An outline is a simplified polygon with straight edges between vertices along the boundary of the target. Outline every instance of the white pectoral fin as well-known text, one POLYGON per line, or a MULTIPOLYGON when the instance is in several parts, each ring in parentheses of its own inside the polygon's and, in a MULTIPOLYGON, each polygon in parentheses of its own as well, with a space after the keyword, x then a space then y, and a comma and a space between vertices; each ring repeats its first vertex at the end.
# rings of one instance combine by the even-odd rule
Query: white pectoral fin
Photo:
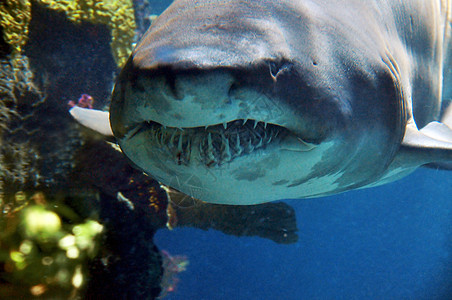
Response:
POLYGON ((408 165, 417 165, 434 164, 434 165, 444 169, 452 169, 452 129, 444 123, 435 121, 428 124, 420 130, 417 129, 414 123, 408 125, 402 143, 401 151, 405 157, 405 160, 408 165))
MULTIPOLYGON (((407 126, 404 138, 402 142, 402 146, 411 148, 416 149, 423 150, 452 151, 452 130, 446 125, 440 122, 435 121, 428 124, 419 131, 414 125, 409 125, 407 126)), ((436 159, 433 156, 432 159, 436 159)))
POLYGON ((75 106, 69 111, 73 118, 81 124, 103 135, 108 136, 114 136, 110 125, 109 116, 109 112, 98 110, 83 108, 75 106))
MULTIPOLYGON (((443 142, 448 144, 452 143, 452 130, 450 127, 443 123, 434 121, 428 124, 420 130, 421 133, 426 136, 430 138, 438 143, 438 141, 443 142)), ((443 147, 439 144, 438 145, 439 147, 443 147)))

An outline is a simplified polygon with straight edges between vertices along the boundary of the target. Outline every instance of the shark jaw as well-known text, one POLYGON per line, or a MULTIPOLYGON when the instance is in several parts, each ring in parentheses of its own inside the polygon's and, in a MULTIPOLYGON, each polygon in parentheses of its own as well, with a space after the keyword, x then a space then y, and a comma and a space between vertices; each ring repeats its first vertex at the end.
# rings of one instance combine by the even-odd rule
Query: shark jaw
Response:
MULTIPOLYGON (((304 179, 319 160, 327 145, 323 144, 318 145, 305 142, 285 127, 252 120, 239 119, 227 123, 201 127, 183 128, 168 127, 152 121, 144 122, 134 127, 118 140, 124 153, 140 168, 150 174, 161 182, 192 196, 211 203, 242 205, 255 204, 272 201, 274 196, 297 198, 316 195, 311 193, 323 193, 326 187, 335 187, 325 180, 335 179, 326 175, 316 189, 311 180, 304 179), (310 188, 299 194, 302 181, 307 182, 310 188), (294 174, 305 176, 291 183, 294 174)), ((70 110, 73 117, 82 124, 102 134, 110 135, 110 131, 98 130, 110 127, 105 118, 109 113, 76 107, 70 110)))
POLYGON ((315 146, 300 139, 285 127, 256 120, 238 119, 232 121, 214 125, 185 128, 169 127, 153 121, 142 122, 134 128, 126 135, 125 139, 130 140, 138 136, 146 136, 145 142, 148 147, 167 155, 167 159, 175 164, 187 166, 191 164, 208 168, 216 167, 220 169, 222 165, 228 164, 240 157, 250 155, 256 151, 265 151, 277 145, 285 144, 287 150, 303 152, 312 150, 315 146))
POLYGON ((119 142, 124 153, 140 168, 161 182, 194 197, 210 203, 233 204, 254 204, 272 201, 276 197, 297 198, 301 196, 311 196, 313 192, 317 194, 323 193, 325 188, 334 186, 323 184, 316 188, 306 190, 306 195, 301 192, 303 185, 288 188, 294 176, 307 178, 314 167, 321 159, 323 153, 332 144, 328 143, 317 145, 304 142, 289 130, 281 126, 253 120, 238 119, 227 123, 204 127, 182 128, 167 127, 152 121, 144 122, 129 131, 119 142))
MULTIPOLYGON (((260 67, 239 76, 240 70, 218 69, 201 71, 191 70, 180 71, 161 69, 136 71, 131 64, 116 84, 112 102, 110 119, 113 131, 124 153, 136 166, 163 183, 201 200, 212 203, 233 204, 256 204, 280 199, 313 197, 322 195, 336 189, 335 179, 331 175, 340 171, 337 163, 331 161, 341 160, 339 153, 330 147, 341 147, 335 140, 338 119, 325 116, 338 105, 328 94, 318 94, 317 105, 311 111, 309 87, 294 90, 290 86, 276 87, 274 81, 262 75, 270 72, 268 68, 260 67), (334 168, 322 169, 324 159, 333 164, 334 168), (315 182, 321 176, 329 179, 315 182), (279 93, 279 87, 289 94, 279 93)), ((287 84, 292 83, 291 78, 287 78, 287 84)))

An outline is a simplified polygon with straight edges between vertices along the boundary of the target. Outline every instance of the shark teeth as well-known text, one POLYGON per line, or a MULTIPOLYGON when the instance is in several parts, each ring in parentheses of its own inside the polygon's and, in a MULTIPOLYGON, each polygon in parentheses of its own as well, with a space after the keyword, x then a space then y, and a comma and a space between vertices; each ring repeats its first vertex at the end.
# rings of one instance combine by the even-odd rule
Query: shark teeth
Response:
POLYGON ((223 161, 230 161, 232 157, 232 155, 230 149, 229 143, 229 139, 226 138, 225 135, 222 134, 222 140, 221 157, 223 161))
POLYGON ((201 142, 199 148, 201 159, 208 167, 215 165, 220 165, 231 161, 240 156, 251 153, 268 145, 273 140, 279 132, 285 130, 281 127, 276 125, 268 125, 263 122, 246 120, 236 120, 227 124, 227 130, 222 129, 226 126, 217 125, 209 126, 204 133, 199 133, 201 142))
POLYGON ((202 163, 208 167, 225 164, 239 157, 263 148, 279 139, 277 136, 283 134, 284 137, 288 131, 282 127, 264 122, 244 119, 202 127, 190 128, 178 128, 166 127, 154 122, 147 122, 147 127, 150 131, 150 138, 155 145, 162 151, 168 151, 173 155, 177 163, 186 165, 190 162, 193 145, 197 148, 197 153, 196 160, 202 163))
POLYGON ((236 146, 235 148, 237 155, 241 155, 242 151, 243 153, 243 149, 240 145, 240 138, 238 133, 236 136, 236 142, 235 146, 236 146))
POLYGON ((180 151, 183 151, 182 145, 183 139, 183 134, 181 131, 178 142, 178 147, 176 148, 180 151))

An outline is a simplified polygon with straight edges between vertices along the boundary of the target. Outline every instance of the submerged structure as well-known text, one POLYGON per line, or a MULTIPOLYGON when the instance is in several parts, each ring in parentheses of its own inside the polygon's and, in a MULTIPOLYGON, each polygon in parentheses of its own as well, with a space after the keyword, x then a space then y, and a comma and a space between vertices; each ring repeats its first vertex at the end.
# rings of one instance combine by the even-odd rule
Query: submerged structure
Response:
MULTIPOLYGON (((131 167, 112 138, 106 138, 79 125, 67 112, 71 105, 100 110, 108 108, 112 84, 124 58, 128 56, 135 33, 131 1, 111 1, 109 6, 103 1, 7 1, 0 9, 0 232, 0 294, 6 299, 42 297, 76 298, 81 296, 89 298, 122 297, 154 299, 163 291, 170 292, 173 279, 164 273, 164 266, 175 267, 166 260, 152 241, 156 230, 185 226, 218 230, 239 236, 260 236, 281 243, 292 243, 297 240, 294 210, 283 202, 237 210, 232 207, 207 204, 164 186, 154 179, 131 167), (251 209, 256 217, 249 217, 251 209)), ((183 260, 175 265, 184 265, 183 260)))

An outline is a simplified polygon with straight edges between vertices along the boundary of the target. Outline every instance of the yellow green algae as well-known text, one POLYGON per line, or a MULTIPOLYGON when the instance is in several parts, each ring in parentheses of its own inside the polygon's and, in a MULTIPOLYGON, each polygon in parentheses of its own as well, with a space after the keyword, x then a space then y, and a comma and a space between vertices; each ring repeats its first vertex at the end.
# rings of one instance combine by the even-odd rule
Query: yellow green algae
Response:
POLYGON ((21 297, 37 296, 74 298, 83 288, 88 278, 87 262, 95 257, 98 252, 100 241, 103 231, 103 226, 94 219, 81 219, 76 213, 66 206, 48 200, 43 193, 38 192, 29 196, 22 192, 17 192, 15 196, 16 207, 5 214, 0 219, 0 264, 3 268, 2 273, 8 284, 0 284, 0 289, 4 295, 17 295, 18 290, 21 297))
MULTIPOLYGON (((132 0, 108 0, 104 1, 94 0, 34 0, 36 3, 44 5, 50 9, 62 12, 64 12, 69 20, 74 23, 87 22, 106 25, 109 29, 111 34, 111 40, 110 44, 114 58, 118 67, 122 67, 126 61, 131 52, 136 26, 132 0)), ((32 0, 5 0, 4 3, 0 8, 0 25, 3 30, 3 39, 12 47, 13 53, 20 53, 28 38, 28 28, 31 18, 31 10, 32 0)))
MULTIPOLYGON (((9 56, 5 59, 0 59, 0 143, 1 147, 0 152, 0 208, 3 209, 6 202, 4 195, 8 187, 21 187, 29 178, 30 174, 34 174, 38 177, 38 172, 33 167, 35 159, 38 159, 35 148, 27 141, 17 141, 13 143, 7 141, 2 137, 7 133, 12 135, 15 131, 24 130, 20 127, 13 129, 9 127, 11 120, 23 119, 30 116, 21 116, 15 109, 19 101, 18 97, 26 93, 34 94, 39 101, 44 101, 44 97, 37 87, 33 83, 33 74, 30 69, 27 57, 18 54, 13 57, 9 56)), ((33 106, 40 104, 36 102, 31 104, 33 106)))

